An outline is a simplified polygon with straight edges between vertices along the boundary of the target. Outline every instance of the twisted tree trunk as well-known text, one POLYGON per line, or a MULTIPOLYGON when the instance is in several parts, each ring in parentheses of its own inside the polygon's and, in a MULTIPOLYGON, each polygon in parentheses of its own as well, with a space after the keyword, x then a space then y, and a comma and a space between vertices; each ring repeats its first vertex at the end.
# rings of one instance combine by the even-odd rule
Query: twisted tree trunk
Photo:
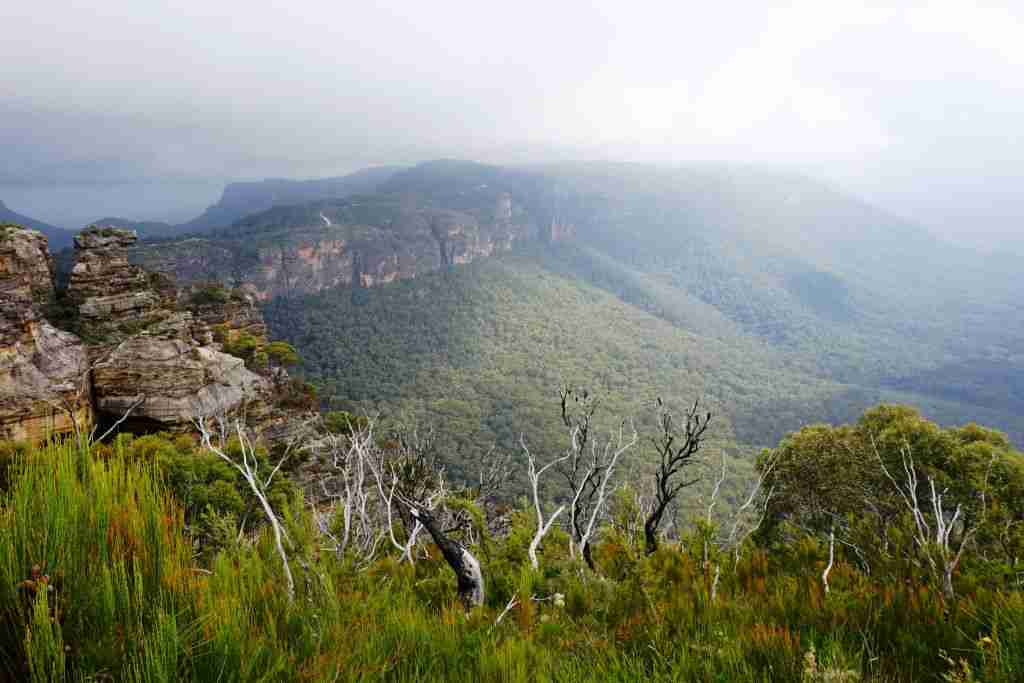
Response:
POLYGON ((427 510, 410 506, 410 514, 425 528, 441 551, 446 561, 456 574, 457 582, 457 593, 467 610, 483 605, 485 596, 484 582, 479 562, 465 547, 448 537, 439 526, 431 513, 427 510))

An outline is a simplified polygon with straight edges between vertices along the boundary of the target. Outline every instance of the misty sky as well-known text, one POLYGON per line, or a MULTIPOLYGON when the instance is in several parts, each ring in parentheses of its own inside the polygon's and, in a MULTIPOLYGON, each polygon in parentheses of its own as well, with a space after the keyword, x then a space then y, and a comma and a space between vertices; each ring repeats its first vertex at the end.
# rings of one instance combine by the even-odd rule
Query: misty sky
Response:
POLYGON ((712 159, 794 165, 945 233, 1012 236, 1024 232, 1024 3, 986 4, 969 2, 861 3, 826 0, 779 5, 757 2, 476 2, 216 1, 97 0, 86 2, 35 1, 0 5, 0 199, 43 220, 67 223, 120 209, 137 217, 182 219, 214 200, 221 182, 234 179, 336 175, 373 163, 409 162, 441 156, 499 162, 575 158, 599 158, 677 162, 712 159), (144 180, 142 192, 123 189, 144 180))

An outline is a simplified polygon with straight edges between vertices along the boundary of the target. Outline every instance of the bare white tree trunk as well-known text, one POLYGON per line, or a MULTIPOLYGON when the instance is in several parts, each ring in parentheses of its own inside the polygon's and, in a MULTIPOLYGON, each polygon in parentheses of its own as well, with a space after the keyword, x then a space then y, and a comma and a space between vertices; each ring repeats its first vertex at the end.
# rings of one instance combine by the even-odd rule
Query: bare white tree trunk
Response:
POLYGON ((418 520, 414 520, 414 525, 399 559, 400 564, 404 559, 408 559, 410 564, 414 563, 413 551, 417 541, 419 533, 424 529, 423 525, 418 520))
POLYGON ((474 555, 466 548, 462 546, 462 557, 466 570, 472 581, 473 587, 468 596, 468 599, 472 606, 477 607, 484 605, 485 593, 485 586, 480 564, 474 555))
POLYGON ((956 599, 952 578, 967 547, 982 523, 986 514, 986 490, 994 459, 990 460, 981 495, 981 511, 975 518, 973 525, 967 526, 962 517, 963 509, 961 504, 957 504, 953 512, 949 513, 943 499, 946 491, 937 491, 934 477, 927 476, 932 521, 935 526, 934 535, 918 496, 919 478, 909 444, 905 444, 900 451, 905 480, 903 485, 891 474, 872 440, 872 444, 883 472, 903 500, 915 523, 915 543, 927 561, 934 578, 940 581, 944 595, 949 600, 956 599), (952 542, 952 533, 961 526, 958 543, 952 542))
POLYGON ((463 545, 451 539, 441 528, 431 511, 417 506, 410 501, 402 501, 408 505, 411 516, 423 525, 441 551, 445 559, 456 575, 458 595, 468 610, 483 605, 485 597, 485 586, 480 564, 476 557, 463 545))
MULTIPOLYGON (((620 456, 634 446, 638 440, 638 435, 634 427, 632 430, 632 435, 629 441, 625 441, 621 425, 615 443, 610 439, 604 448, 603 458, 595 456, 593 468, 600 467, 597 463, 601 463, 601 476, 597 491, 597 497, 590 511, 590 516, 579 543, 581 551, 587 547, 593 537, 596 530, 596 525, 606 501, 608 491, 607 486, 614 472, 620 456)), ((596 443, 592 441, 592 448, 597 449, 596 443)), ((583 488, 576 494, 577 499, 583 488)))
POLYGON ((827 564, 823 571, 821 576, 825 594, 830 593, 829 576, 834 565, 835 551, 835 526, 833 522, 829 535, 829 559, 827 564))
POLYGON ((259 502, 272 529, 276 549, 281 560, 287 584, 289 603, 294 601, 295 585, 284 543, 285 533, 276 514, 264 492, 270 485, 273 478, 280 469, 288 455, 287 453, 272 471, 265 481, 261 481, 258 475, 259 465, 255 452, 255 448, 246 435, 240 420, 235 421, 235 431, 238 437, 241 454, 241 463, 228 456, 223 447, 227 442, 228 427, 225 418, 217 418, 218 432, 218 444, 213 444, 212 435, 205 417, 199 417, 194 422, 201 436, 202 445, 209 451, 237 470, 242 476, 259 502))
POLYGON ((525 437, 521 435, 521 446, 527 457, 528 477, 530 482, 537 521, 537 528, 528 550, 528 554, 533 569, 539 569, 539 562, 537 554, 540 543, 558 517, 564 511, 565 505, 561 506, 551 515, 549 519, 545 522, 539 495, 539 481, 541 476, 550 468, 566 460, 571 454, 565 455, 550 462, 538 470, 535 459, 526 444, 525 437))

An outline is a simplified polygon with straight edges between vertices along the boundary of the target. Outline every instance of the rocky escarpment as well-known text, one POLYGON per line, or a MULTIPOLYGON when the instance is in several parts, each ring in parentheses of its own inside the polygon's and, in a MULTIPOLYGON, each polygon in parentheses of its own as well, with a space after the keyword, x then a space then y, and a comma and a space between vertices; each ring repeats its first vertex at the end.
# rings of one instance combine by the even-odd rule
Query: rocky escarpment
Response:
POLYGON ((76 262, 68 285, 67 298, 78 304, 79 328, 99 340, 93 347, 92 387, 97 414, 106 419, 116 419, 127 414, 134 423, 150 423, 161 428, 188 429, 196 416, 239 412, 244 407, 259 415, 265 412, 271 391, 270 380, 246 368, 243 360, 221 351, 208 320, 230 327, 232 320, 241 317, 243 326, 252 329, 254 306, 237 302, 233 311, 212 312, 211 306, 195 306, 204 313, 199 317, 189 310, 191 299, 185 291, 180 294, 166 276, 155 276, 128 262, 128 248, 137 240, 133 231, 105 227, 88 229, 76 236, 76 262))
POLYGON ((122 426, 140 431, 192 429, 192 419, 204 415, 242 415, 257 427, 272 426, 282 417, 279 396, 289 377, 281 368, 269 367, 260 349, 268 344, 265 325, 252 295, 217 287, 177 289, 166 276, 155 276, 128 262, 127 253, 136 238, 134 232, 107 227, 87 229, 76 237, 75 264, 66 290, 55 294, 46 238, 40 233, 15 226, 0 227, 0 439, 35 440, 126 419, 122 426), (264 358, 262 367, 248 367, 245 359, 223 351, 230 343, 243 348, 252 359, 264 358), (81 334, 59 329, 43 316, 51 310, 58 315, 54 322, 81 334))
POLYGON ((109 419, 127 415, 131 424, 176 430, 189 430, 193 419, 202 416, 232 414, 247 406, 255 418, 266 413, 271 386, 268 380, 246 368, 243 360, 220 351, 212 345, 203 345, 195 339, 194 321, 188 313, 175 315, 142 334, 133 336, 121 342, 95 365, 92 375, 97 412, 109 419))
POLYGON ((52 275, 46 237, 36 231, 5 224, 0 227, 0 438, 16 440, 38 440, 51 433, 65 433, 88 428, 93 419, 88 372, 89 363, 85 345, 74 335, 56 328, 43 317, 42 310, 53 297, 52 275))
POLYGON ((196 321, 210 331, 211 337, 207 343, 215 343, 233 342, 243 337, 266 341, 267 337, 267 328, 257 303, 255 295, 247 288, 228 289, 215 282, 190 284, 180 292, 179 300, 191 313, 196 321))
POLYGON ((245 284, 260 301, 287 295, 314 293, 335 286, 371 287, 493 255, 526 240, 556 241, 574 236, 573 224, 529 209, 506 192, 478 188, 479 197, 463 198, 462 206, 453 209, 419 197, 402 194, 316 202, 297 206, 277 207, 242 220, 215 236, 144 244, 132 249, 131 260, 149 270, 171 273, 180 283, 213 280, 234 285, 245 284))

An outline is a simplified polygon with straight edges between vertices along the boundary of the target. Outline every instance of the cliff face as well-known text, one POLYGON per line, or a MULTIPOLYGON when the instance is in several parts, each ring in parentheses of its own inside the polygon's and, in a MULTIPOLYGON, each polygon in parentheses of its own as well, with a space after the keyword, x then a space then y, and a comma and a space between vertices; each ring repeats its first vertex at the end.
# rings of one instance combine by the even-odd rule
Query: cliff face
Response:
POLYGON ((265 342, 267 338, 267 329, 254 295, 248 290, 238 289, 229 291, 215 285, 192 285, 182 290, 179 299, 203 329, 196 331, 203 335, 208 329, 211 337, 204 343, 235 341, 245 335, 265 342))
POLYGON ((149 270, 172 273, 179 282, 216 281, 245 286, 261 301, 284 295, 306 294, 337 286, 371 287, 481 258, 512 248, 518 242, 535 239, 558 240, 573 236, 571 224, 534 217, 505 192, 478 201, 478 205, 453 209, 438 207, 422 200, 385 196, 277 208, 245 219, 218 236, 139 245, 131 250, 131 260, 149 270))
POLYGON ((265 324, 252 296, 219 288, 192 288, 179 291, 166 276, 156 276, 128 263, 127 253, 136 238, 134 232, 111 228, 91 228, 76 236, 76 261, 65 293, 61 322, 81 332, 88 343, 73 333, 58 329, 42 316, 55 297, 46 238, 40 233, 15 226, 0 227, 0 439, 39 440, 56 433, 68 433, 127 417, 125 428, 189 431, 192 418, 204 415, 245 413, 246 418, 262 427, 275 421, 275 385, 288 377, 280 370, 262 374, 247 367, 245 361, 223 351, 223 345, 245 337, 250 343, 267 344, 265 324))
POLYGON ((42 307, 52 299, 53 288, 46 237, 38 232, 14 226, 0 226, 0 439, 37 440, 52 432, 64 433, 89 428, 93 419, 88 372, 88 358, 85 345, 75 336, 54 327, 42 317, 42 307))

